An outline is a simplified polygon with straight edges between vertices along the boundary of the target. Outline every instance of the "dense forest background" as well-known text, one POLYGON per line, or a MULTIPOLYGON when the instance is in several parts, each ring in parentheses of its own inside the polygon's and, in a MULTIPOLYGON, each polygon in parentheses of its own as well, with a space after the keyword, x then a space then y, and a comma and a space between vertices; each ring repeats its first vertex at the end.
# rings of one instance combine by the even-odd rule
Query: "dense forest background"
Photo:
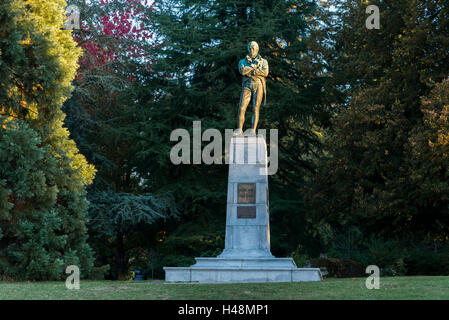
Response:
POLYGON ((276 257, 292 256, 298 265, 326 266, 334 276, 349 276, 374 263, 387 275, 422 274, 449 275, 449 6, 446 1, 278 0, 181 0, 163 1, 127 0, 69 1, 5 0, 0 6, 0 278, 41 280, 62 278, 66 264, 79 265, 85 278, 129 279, 131 270, 142 270, 148 278, 164 278, 163 266, 190 266, 198 256, 217 256, 224 247, 227 165, 175 165, 170 161, 171 131, 182 127, 192 133, 193 121, 201 121, 201 129, 235 129, 241 85, 237 64, 247 53, 247 43, 255 40, 269 65, 267 104, 261 110, 260 128, 278 130, 279 163, 277 173, 269 177, 270 197, 271 251, 276 257), (76 5, 80 11, 80 29, 64 30, 65 6, 76 5), (367 29, 367 6, 377 4, 380 14, 380 29, 367 29))

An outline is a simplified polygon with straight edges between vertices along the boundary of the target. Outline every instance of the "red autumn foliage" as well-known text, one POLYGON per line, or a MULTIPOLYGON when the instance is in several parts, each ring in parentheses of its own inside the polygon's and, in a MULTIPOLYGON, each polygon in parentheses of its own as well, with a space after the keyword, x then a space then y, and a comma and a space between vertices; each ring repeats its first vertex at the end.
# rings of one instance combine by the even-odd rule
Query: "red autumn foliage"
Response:
MULTIPOLYGON (((81 21, 81 31, 74 33, 74 38, 85 51, 79 62, 81 68, 77 78, 78 81, 82 81, 84 72, 88 72, 94 69, 102 69, 107 72, 111 72, 115 71, 107 65, 119 62, 119 58, 134 59, 142 59, 142 61, 147 61, 146 57, 145 46, 150 43, 154 33, 144 27, 144 20, 148 19, 148 12, 154 9, 155 1, 147 0, 102 0, 96 5, 101 7, 110 4, 120 4, 120 5, 106 14, 101 15, 99 19, 92 18, 92 21, 81 21)), ((114 68, 121 68, 116 64, 114 68)), ((132 80, 132 77, 128 77, 128 81, 132 80)))

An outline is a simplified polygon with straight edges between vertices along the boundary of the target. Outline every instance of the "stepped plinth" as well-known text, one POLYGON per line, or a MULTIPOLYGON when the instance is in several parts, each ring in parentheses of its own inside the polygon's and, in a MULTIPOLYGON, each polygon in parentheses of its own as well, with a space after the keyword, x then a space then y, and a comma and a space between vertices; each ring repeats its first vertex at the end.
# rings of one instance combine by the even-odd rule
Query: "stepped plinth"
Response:
POLYGON ((213 283, 248 282, 281 282, 320 281, 322 277, 319 268, 298 268, 292 258, 275 258, 270 252, 269 200, 267 157, 267 149, 265 140, 262 135, 245 136, 241 135, 236 135, 231 138, 229 152, 229 164, 225 248, 217 258, 195 258, 196 263, 189 267, 164 267, 167 282, 190 282, 213 283))

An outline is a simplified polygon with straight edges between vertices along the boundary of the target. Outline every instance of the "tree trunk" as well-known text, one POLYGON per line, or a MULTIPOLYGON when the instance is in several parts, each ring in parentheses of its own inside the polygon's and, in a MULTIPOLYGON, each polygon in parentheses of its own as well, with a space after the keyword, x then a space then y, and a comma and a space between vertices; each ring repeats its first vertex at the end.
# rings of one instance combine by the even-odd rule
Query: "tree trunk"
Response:
POLYGON ((125 255, 124 240, 124 234, 120 232, 119 232, 117 236, 117 241, 116 258, 117 272, 117 276, 118 280, 123 281, 125 280, 125 276, 127 271, 127 263, 125 255))

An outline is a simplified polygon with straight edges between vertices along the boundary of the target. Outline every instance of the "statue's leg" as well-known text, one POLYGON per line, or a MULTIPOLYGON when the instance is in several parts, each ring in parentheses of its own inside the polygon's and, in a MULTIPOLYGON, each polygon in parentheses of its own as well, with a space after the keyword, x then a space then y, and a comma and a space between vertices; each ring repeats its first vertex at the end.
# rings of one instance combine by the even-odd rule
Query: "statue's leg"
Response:
POLYGON ((238 128, 243 131, 243 127, 245 119, 245 113, 248 105, 251 99, 251 89, 246 87, 244 87, 240 98, 240 105, 238 119, 238 128))
POLYGON ((262 101, 263 95, 263 90, 262 83, 260 82, 258 82, 257 90, 255 96, 255 98, 253 104, 253 116, 252 127, 255 133, 257 128, 259 120, 259 112, 262 101))

